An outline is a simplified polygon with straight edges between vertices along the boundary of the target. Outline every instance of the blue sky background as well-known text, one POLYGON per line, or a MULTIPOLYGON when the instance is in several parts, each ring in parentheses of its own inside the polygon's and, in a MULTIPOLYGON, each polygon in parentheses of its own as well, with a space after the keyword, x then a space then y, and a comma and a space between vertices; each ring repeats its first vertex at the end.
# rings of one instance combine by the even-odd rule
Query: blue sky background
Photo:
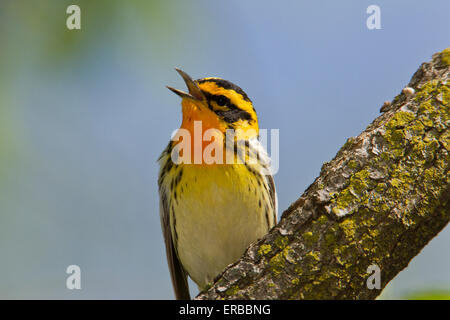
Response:
MULTIPOLYGON (((166 89, 165 84, 184 89, 184 84, 173 68, 177 65, 195 78, 218 76, 240 85, 253 100, 262 128, 280 130, 280 168, 275 177, 281 212, 304 191, 319 173, 322 163, 330 160, 349 137, 358 135, 378 114, 382 103, 398 94, 421 64, 450 45, 448 29, 450 1, 255 1, 234 1, 94 2, 45 0, 38 6, 31 1, 16 3, 5 1, 0 4, 0 69, 0 123, 2 136, 0 158, 0 298, 61 299, 93 298, 158 299, 173 298, 160 227, 157 188, 157 158, 181 120, 180 99, 166 89), (82 31, 70 31, 65 28, 66 6, 79 3, 82 13, 82 31), (80 265, 82 272, 82 290, 67 290, 65 269, 70 264, 80 265), (371 3, 381 7, 381 30, 368 30, 366 9, 371 3)), ((450 289, 450 231, 447 227, 389 285, 384 294, 384 298, 396 298, 421 289, 450 289)))

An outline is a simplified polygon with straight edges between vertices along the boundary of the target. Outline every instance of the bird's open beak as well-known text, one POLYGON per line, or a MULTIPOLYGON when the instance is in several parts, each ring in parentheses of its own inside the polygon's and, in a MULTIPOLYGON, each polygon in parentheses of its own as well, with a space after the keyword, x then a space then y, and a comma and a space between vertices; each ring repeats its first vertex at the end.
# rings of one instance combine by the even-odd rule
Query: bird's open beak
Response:
POLYGON ((187 74, 183 71, 177 68, 174 69, 181 75, 181 76, 185 82, 188 88, 189 92, 189 93, 167 86, 167 88, 174 92, 175 93, 182 98, 188 98, 194 100, 201 101, 205 98, 202 92, 195 81, 187 74))

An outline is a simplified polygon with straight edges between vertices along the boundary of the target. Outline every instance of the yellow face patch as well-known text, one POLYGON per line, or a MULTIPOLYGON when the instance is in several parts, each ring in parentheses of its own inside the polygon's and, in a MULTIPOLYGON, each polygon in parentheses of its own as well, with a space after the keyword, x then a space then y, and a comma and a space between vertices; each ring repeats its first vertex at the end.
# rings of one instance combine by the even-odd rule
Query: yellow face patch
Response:
POLYGON ((212 96, 215 99, 209 99, 210 104, 212 105, 214 110, 226 110, 231 108, 238 109, 248 114, 250 122, 256 122, 257 126, 257 118, 256 113, 253 107, 252 103, 245 93, 239 87, 235 86, 228 82, 224 85, 220 82, 224 82, 224 80, 217 78, 207 78, 199 80, 199 86, 201 90, 207 94, 207 98, 212 96), (225 97, 227 100, 228 104, 226 105, 221 104, 220 98, 225 97))
POLYGON ((183 110, 183 122, 182 127, 187 128, 191 126, 189 122, 200 121, 204 122, 205 128, 215 128, 225 133, 225 129, 244 130, 252 129, 258 133, 259 131, 257 116, 251 101, 242 89, 228 81, 218 78, 203 78, 205 79, 195 80, 203 95, 203 100, 197 100, 184 98, 182 102, 183 110))
MULTIPOLYGON (((183 98, 182 105, 183 120, 180 129, 186 129, 189 133, 191 155, 197 152, 202 153, 211 144, 210 129, 217 129, 218 135, 215 132, 213 140, 220 143, 225 150, 225 141, 233 141, 248 140, 257 137, 259 133, 258 122, 256 114, 251 101, 247 96, 243 90, 229 82, 218 78, 207 78, 196 81, 203 95, 203 100, 196 100, 188 98, 183 98), (196 144, 199 150, 194 148, 195 143, 193 143, 196 137, 202 142, 196 144)), ((222 156, 225 157, 225 151, 222 156)))

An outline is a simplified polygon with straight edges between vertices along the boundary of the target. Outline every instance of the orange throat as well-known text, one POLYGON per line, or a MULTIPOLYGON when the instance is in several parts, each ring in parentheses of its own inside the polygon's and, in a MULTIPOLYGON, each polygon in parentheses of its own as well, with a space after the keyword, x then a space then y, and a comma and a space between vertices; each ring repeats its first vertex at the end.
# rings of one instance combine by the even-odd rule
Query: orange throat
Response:
MULTIPOLYGON (((182 106, 183 119, 180 127, 173 139, 177 155, 178 163, 201 165, 213 165, 230 164, 230 158, 236 159, 234 153, 230 154, 229 150, 234 150, 233 146, 227 148, 226 141, 226 134, 230 134, 227 130, 229 127, 227 123, 223 121, 213 112, 208 109, 204 110, 202 106, 199 106, 187 99, 183 99, 182 106)), ((258 133, 256 124, 256 130, 248 124, 237 127, 242 130, 231 131, 235 136, 233 140, 246 140, 250 138, 256 137, 258 133)), ((235 163, 233 159, 231 163, 235 163)))
POLYGON ((182 115, 183 113, 182 123, 174 139, 176 144, 180 149, 180 156, 183 157, 183 163, 201 165, 224 163, 225 155, 225 136, 226 124, 221 124, 217 116, 208 110, 202 110, 202 108, 189 100, 183 98, 182 105, 182 115), (210 161, 212 156, 216 161, 210 161))

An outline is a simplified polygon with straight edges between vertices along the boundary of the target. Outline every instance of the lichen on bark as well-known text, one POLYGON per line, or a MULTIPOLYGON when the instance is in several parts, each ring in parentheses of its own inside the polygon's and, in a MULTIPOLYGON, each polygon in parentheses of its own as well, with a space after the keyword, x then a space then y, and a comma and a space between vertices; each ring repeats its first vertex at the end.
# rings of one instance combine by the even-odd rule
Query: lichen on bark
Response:
POLYGON ((434 55, 431 62, 422 64, 407 86, 415 90, 412 96, 401 93, 394 98, 391 104, 383 108, 384 113, 370 124, 358 137, 349 138, 333 160, 323 165, 320 175, 298 200, 283 213, 281 221, 262 239, 251 245, 241 259, 227 268, 206 292, 199 294, 198 299, 371 299, 379 295, 382 290, 370 289, 366 286, 368 266, 377 265, 381 270, 382 289, 399 272, 407 266, 409 262, 450 220, 449 154, 450 148, 449 117, 450 93, 448 81, 450 70, 450 48, 442 52, 434 55))

